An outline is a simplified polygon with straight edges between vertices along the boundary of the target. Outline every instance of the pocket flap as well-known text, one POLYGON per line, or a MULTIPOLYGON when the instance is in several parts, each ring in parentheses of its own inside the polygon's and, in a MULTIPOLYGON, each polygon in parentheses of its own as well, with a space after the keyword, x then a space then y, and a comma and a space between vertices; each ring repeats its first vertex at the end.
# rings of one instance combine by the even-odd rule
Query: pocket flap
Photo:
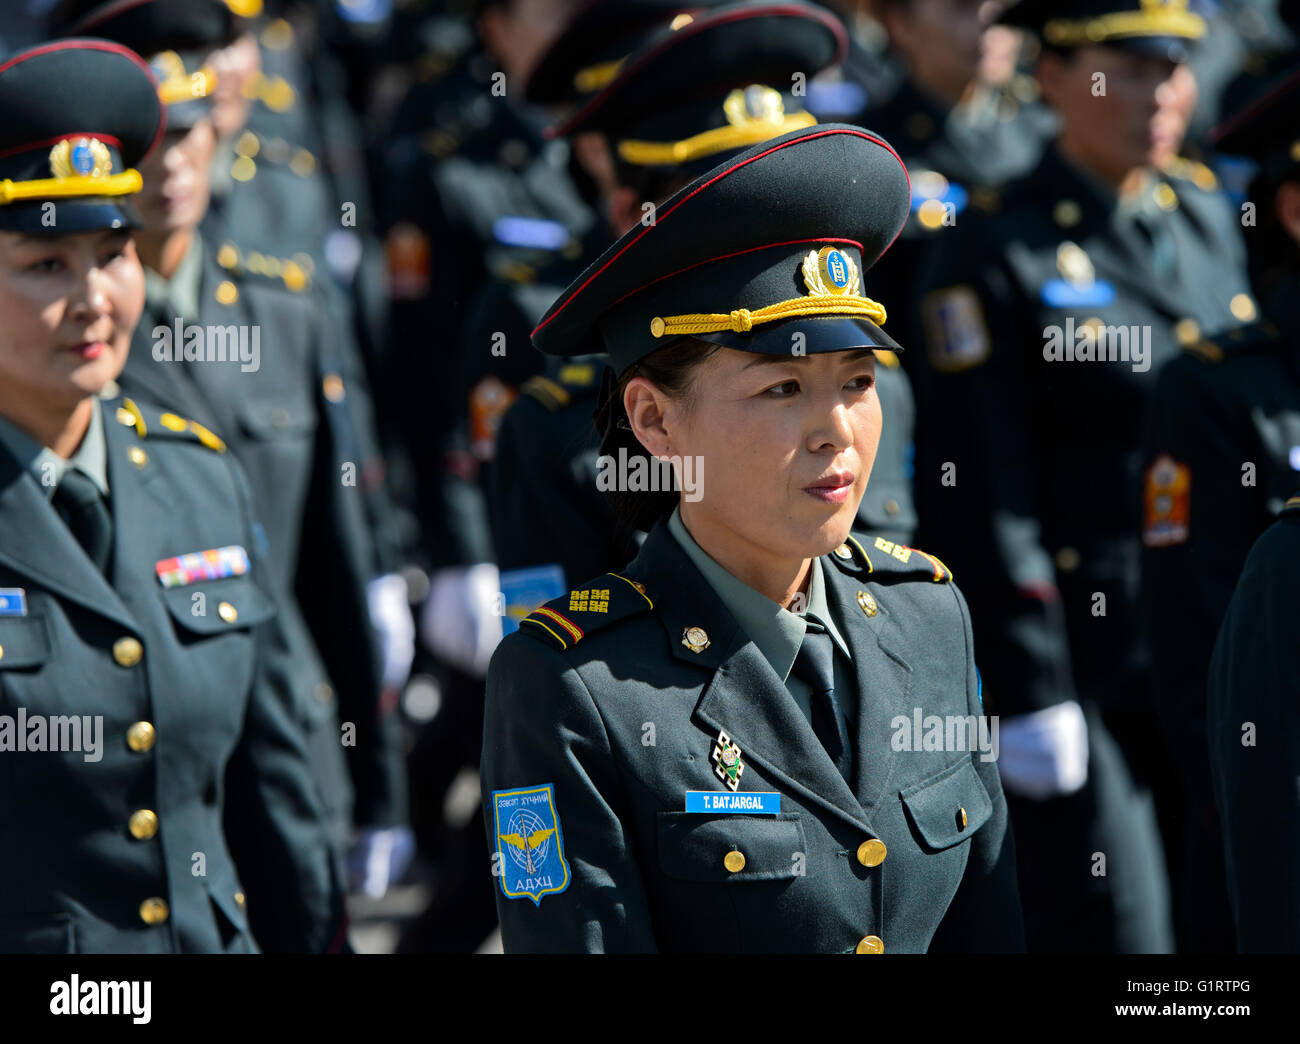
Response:
POLYGON ((301 436, 315 428, 317 423, 317 415, 312 403, 307 400, 286 399, 281 401, 245 401, 240 408, 240 423, 246 432, 260 438, 280 438, 301 436))
POLYGON ((658 816, 659 862, 664 873, 675 879, 696 881, 759 880, 785 880, 798 876, 795 854, 806 852, 804 834, 798 813, 786 813, 770 816, 753 816, 738 814, 714 816, 682 812, 660 812, 658 816), (727 857, 736 851, 744 858, 732 857, 727 857))
POLYGON ((0 618, 0 670, 37 666, 50 658, 51 645, 44 617, 38 613, 22 617, 0 618))
POLYGON ((174 620, 185 629, 200 635, 209 635, 253 626, 271 618, 275 613, 275 603, 249 575, 242 575, 213 580, 201 581, 182 586, 162 589, 162 595, 174 620), (202 599, 195 599, 196 594, 202 594, 202 599))
POLYGON ((934 849, 949 847, 972 836, 991 816, 992 803, 971 759, 968 757, 938 774, 899 793, 917 830, 927 845, 934 849))

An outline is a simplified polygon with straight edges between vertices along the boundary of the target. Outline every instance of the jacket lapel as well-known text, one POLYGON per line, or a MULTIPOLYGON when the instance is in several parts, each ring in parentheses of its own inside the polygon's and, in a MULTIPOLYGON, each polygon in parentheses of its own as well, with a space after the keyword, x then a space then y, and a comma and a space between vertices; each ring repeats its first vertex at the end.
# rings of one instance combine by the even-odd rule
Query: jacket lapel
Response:
POLYGON ((744 759, 761 767, 795 793, 837 815, 859 829, 871 831, 863 811, 778 675, 728 610, 661 520, 654 528, 625 575, 644 584, 662 624, 673 657, 700 669, 703 690, 693 716, 709 731, 725 730, 740 748, 744 759), (682 642, 687 628, 700 628, 708 635, 709 645, 697 654, 682 642))
MULTIPOLYGON (((117 622, 131 631, 138 630, 135 621, 103 574, 99 571, 69 530, 37 483, 5 448, 0 445, 0 518, 5 522, 0 528, 0 561, 65 598, 117 622)), ((106 415, 104 424, 106 440, 112 435, 113 421, 106 415)), ((120 539, 121 527, 114 509, 115 543, 120 539)), ((111 463, 113 448, 110 440, 110 493, 114 493, 111 463)))
POLYGON ((911 721, 910 692, 911 668, 898 655, 887 648, 886 614, 889 607, 882 607, 874 617, 867 617, 858 604, 858 592, 865 589, 860 582, 846 575, 828 559, 823 558, 823 571, 828 601, 832 604, 842 625, 843 636, 850 649, 857 681, 856 733, 853 738, 854 784, 857 798, 867 817, 871 815, 886 792, 895 760, 891 750, 892 722, 900 714, 911 721))

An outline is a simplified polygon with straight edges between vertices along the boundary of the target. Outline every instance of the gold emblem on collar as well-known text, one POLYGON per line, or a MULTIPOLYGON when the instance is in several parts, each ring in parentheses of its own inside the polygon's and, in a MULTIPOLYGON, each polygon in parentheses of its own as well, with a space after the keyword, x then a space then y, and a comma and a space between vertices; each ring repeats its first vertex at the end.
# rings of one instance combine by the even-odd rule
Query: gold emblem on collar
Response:
POLYGON ((682 644, 691 651, 698 654, 709 646, 710 641, 705 630, 699 627, 687 627, 683 633, 682 644))
POLYGON ((93 137, 82 137, 77 139, 64 139, 53 146, 49 154, 49 163, 52 175, 56 178, 89 177, 104 177, 112 172, 112 158, 108 148, 102 141, 93 137))
POLYGON ((842 296, 856 296, 859 291, 859 273, 851 256, 835 247, 827 246, 817 251, 810 251, 803 260, 802 275, 810 295, 819 297, 842 296))
POLYGON ((868 592, 860 590, 857 593, 857 601, 864 614, 871 618, 878 613, 878 606, 873 596, 868 592))

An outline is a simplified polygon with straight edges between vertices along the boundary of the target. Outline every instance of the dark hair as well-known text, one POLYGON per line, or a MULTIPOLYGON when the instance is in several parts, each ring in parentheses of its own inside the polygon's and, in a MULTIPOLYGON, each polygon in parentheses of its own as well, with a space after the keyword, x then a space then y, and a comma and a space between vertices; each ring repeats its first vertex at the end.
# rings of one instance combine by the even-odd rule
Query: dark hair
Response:
POLYGON ((1262 302, 1268 297, 1277 284, 1300 272, 1300 247, 1281 223, 1276 211, 1276 196, 1282 185, 1288 182, 1300 182, 1300 167, 1294 165, 1275 174, 1261 173, 1254 178, 1249 186, 1247 198, 1257 203, 1256 225, 1248 231, 1248 267, 1251 284, 1256 298, 1262 302))
MULTIPOLYGON (((646 462, 647 474, 652 474, 656 468, 668 469, 668 465, 654 458, 639 441, 632 430, 623 403, 624 392, 632 379, 642 376, 673 398, 689 400, 697 367, 719 350, 719 346, 693 338, 685 337, 652 353, 634 364, 618 378, 607 380, 602 401, 595 415, 596 427, 602 434, 599 455, 617 460, 622 449, 629 464, 638 456, 646 462)), ((649 531, 660 518, 668 516, 678 503, 680 492, 673 478, 658 490, 640 491, 616 488, 605 491, 612 505, 616 521, 616 539, 627 539, 633 530, 649 531)), ((659 477, 667 479, 668 475, 661 472, 659 477)))

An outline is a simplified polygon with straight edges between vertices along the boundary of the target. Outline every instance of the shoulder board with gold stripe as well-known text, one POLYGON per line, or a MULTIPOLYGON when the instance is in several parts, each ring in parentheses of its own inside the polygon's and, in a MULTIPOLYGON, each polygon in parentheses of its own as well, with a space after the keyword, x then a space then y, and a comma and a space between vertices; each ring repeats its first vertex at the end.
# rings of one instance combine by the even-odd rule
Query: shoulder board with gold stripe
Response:
POLYGON ((124 426, 133 428, 140 438, 177 438, 198 443, 215 452, 223 453, 227 450, 223 440, 209 429, 195 421, 184 418, 170 411, 160 411, 152 407, 140 405, 130 398, 123 398, 115 411, 115 420, 124 426))
POLYGON ((553 599, 536 609, 521 621, 521 632, 565 650, 575 645, 592 632, 631 615, 653 608, 653 603, 643 585, 618 574, 607 573, 560 597, 553 599))
POLYGON ((873 580, 912 579, 943 583, 952 582, 952 571, 938 558, 921 550, 892 542, 882 537, 872 538, 864 535, 860 540, 851 536, 848 541, 830 555, 844 571, 869 572, 873 580))
POLYGON ((259 277, 266 282, 296 293, 310 289, 315 266, 313 258, 308 254, 299 252, 288 259, 256 251, 243 251, 232 241, 225 241, 217 248, 216 257, 218 265, 228 273, 241 279, 259 277))
POLYGON ((1276 324, 1268 320, 1262 320, 1230 328, 1211 339, 1201 339, 1184 346, 1184 350, 1204 362, 1210 364, 1216 364, 1231 356, 1271 350, 1280 344, 1280 332, 1276 324))
POLYGON ((1280 514, 1287 515, 1300 515, 1300 494, 1290 497, 1285 503, 1280 514))

